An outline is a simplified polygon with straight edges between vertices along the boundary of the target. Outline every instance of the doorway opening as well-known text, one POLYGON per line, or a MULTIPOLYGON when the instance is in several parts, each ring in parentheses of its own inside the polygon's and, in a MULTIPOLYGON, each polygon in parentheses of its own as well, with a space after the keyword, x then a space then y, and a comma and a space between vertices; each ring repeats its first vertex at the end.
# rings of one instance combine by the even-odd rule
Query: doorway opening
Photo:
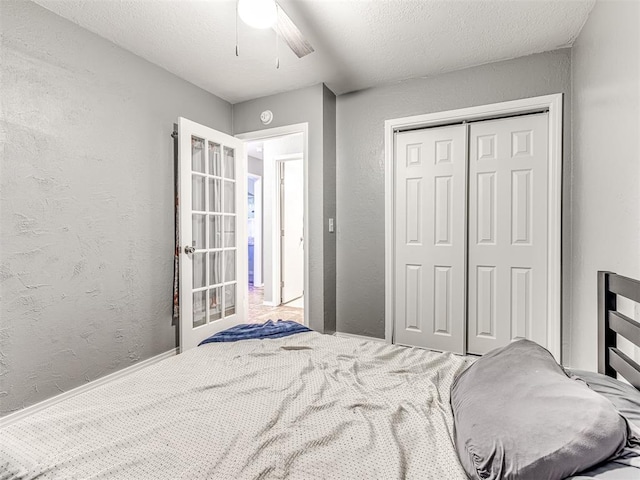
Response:
POLYGON ((306 166, 305 161, 306 140, 304 132, 300 131, 248 140, 245 143, 247 154, 247 188, 248 276, 247 280, 249 293, 248 322, 260 323, 270 320, 293 320, 305 325, 305 281, 307 277, 305 266, 305 214, 306 210, 305 177, 306 166))

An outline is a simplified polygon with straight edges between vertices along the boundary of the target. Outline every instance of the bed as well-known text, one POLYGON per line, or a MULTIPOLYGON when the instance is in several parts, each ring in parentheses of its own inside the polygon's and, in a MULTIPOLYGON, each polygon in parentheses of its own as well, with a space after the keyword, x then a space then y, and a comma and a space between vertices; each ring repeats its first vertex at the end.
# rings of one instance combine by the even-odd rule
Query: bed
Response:
MULTIPOLYGON (((464 479, 468 477, 457 457, 454 441, 454 419, 450 402, 451 385, 475 360, 467 357, 307 332, 275 339, 206 344, 115 381, 59 403, 0 429, 0 479, 99 478, 163 479, 196 478, 236 479, 283 478, 393 479, 398 478, 464 479)), ((615 295, 624 295, 640 303, 640 283, 609 273, 600 273, 600 367, 608 377, 594 375, 596 379, 610 378, 617 370, 633 384, 640 374, 640 367, 616 347, 614 331, 640 345, 640 325, 616 311, 615 295)), ((574 478, 629 479, 640 478, 640 462, 628 451, 628 457, 604 464, 574 478)))

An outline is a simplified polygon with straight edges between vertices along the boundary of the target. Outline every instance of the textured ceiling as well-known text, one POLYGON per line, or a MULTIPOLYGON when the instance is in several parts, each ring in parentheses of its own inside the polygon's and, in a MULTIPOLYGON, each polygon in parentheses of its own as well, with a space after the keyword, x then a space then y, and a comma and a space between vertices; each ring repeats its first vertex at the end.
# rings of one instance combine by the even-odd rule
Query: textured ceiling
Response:
POLYGON ((34 0, 39 4, 192 83, 232 103, 290 90, 322 82, 338 94, 410 78, 432 75, 467 67, 564 47, 573 44, 593 5, 593 1, 555 0, 551 1, 419 0, 283 0, 279 2, 317 51, 300 60, 284 45, 280 46, 280 69, 275 68, 276 47, 275 34, 272 30, 254 30, 239 22, 240 57, 235 57, 235 0, 34 0))

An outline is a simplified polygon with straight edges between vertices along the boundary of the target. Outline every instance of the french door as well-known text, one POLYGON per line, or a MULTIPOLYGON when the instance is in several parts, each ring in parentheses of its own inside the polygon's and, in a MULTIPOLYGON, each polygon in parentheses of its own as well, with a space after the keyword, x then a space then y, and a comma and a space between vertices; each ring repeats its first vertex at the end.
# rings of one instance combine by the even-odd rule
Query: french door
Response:
POLYGON ((248 307, 247 294, 247 267, 248 261, 246 229, 246 155, 243 142, 233 137, 183 118, 179 118, 179 164, 180 270, 180 352, 195 347, 202 340, 215 333, 245 321, 248 307))

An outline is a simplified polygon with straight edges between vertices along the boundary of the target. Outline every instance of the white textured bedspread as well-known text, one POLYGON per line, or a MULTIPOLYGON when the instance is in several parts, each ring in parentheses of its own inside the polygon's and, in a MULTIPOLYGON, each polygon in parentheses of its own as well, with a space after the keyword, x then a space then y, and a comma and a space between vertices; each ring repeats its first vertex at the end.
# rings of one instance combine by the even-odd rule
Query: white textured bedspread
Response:
POLYGON ((202 346, 60 403, 0 430, 0 479, 65 478, 191 479, 202 478, 231 479, 285 478, 298 479, 466 479, 453 445, 453 420, 449 399, 450 385, 470 361, 458 356, 305 332, 281 339, 253 340, 202 346))

